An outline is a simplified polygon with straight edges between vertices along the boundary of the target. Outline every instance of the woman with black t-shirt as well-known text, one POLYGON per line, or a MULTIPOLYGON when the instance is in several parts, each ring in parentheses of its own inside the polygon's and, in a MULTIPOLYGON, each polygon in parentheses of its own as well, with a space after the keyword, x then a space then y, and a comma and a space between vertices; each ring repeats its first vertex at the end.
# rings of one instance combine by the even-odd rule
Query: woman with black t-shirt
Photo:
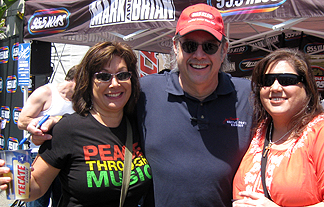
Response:
POLYGON ((53 127, 52 140, 47 141, 41 146, 38 158, 33 165, 34 169, 31 178, 30 200, 34 200, 44 194, 54 179, 58 174, 62 185, 63 194, 59 206, 119 206, 124 164, 125 146, 127 135, 127 129, 131 128, 133 141, 132 146, 132 163, 129 187, 124 205, 137 207, 140 200, 147 191, 151 184, 151 170, 141 148, 136 119, 132 118, 135 105, 140 92, 136 64, 138 59, 129 46, 120 43, 102 42, 89 49, 79 66, 76 76, 75 90, 72 100, 75 113, 71 115, 66 115, 53 127), (129 120, 130 125, 126 124, 129 120))

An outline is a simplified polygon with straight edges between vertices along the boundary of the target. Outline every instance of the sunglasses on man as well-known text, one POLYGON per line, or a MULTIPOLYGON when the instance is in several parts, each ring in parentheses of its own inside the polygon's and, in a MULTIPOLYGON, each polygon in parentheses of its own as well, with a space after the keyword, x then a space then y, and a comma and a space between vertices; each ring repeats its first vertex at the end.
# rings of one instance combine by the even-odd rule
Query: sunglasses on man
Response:
POLYGON ((300 75, 293 74, 287 73, 278 73, 274 74, 265 74, 264 77, 264 84, 263 82, 262 86, 270 86, 276 81, 274 80, 278 80, 279 84, 283 86, 295 85, 299 83, 300 82, 304 82, 304 77, 300 75))
POLYGON ((132 74, 132 73, 128 71, 129 72, 119 72, 115 74, 108 73, 104 72, 98 72, 94 74, 94 76, 98 81, 103 82, 109 82, 113 77, 114 75, 118 81, 126 81, 130 79, 132 74))
POLYGON ((189 54, 194 52, 197 51, 199 45, 202 45, 202 48, 205 53, 210 55, 214 54, 218 51, 220 44, 219 42, 219 44, 211 42, 205 42, 201 44, 195 41, 189 40, 182 41, 184 42, 179 41, 182 48, 185 52, 189 54))

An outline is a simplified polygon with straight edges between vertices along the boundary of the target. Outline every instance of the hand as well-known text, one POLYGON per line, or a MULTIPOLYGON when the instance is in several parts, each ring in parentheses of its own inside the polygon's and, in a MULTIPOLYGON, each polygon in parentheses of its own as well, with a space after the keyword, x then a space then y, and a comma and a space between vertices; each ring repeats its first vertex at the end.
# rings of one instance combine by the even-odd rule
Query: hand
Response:
POLYGON ((10 172, 10 168, 6 167, 4 167, 5 161, 1 159, 0 160, 0 189, 2 190, 6 190, 8 186, 6 183, 8 183, 12 180, 11 179, 10 177, 4 177, 3 175, 4 173, 8 173, 10 172))
POLYGON ((233 207, 244 207, 248 206, 267 207, 277 207, 279 206, 264 196, 264 194, 244 191, 239 193, 240 196, 245 197, 242 199, 240 199, 233 202, 233 207))
POLYGON ((46 133, 59 121, 61 117, 57 116, 53 117, 51 116, 48 120, 43 123, 40 128, 36 128, 36 126, 39 121, 42 117, 39 117, 34 119, 28 124, 27 129, 32 135, 31 137, 31 141, 36 145, 40 145, 44 143, 47 140, 49 140, 53 137, 49 134, 46 133))

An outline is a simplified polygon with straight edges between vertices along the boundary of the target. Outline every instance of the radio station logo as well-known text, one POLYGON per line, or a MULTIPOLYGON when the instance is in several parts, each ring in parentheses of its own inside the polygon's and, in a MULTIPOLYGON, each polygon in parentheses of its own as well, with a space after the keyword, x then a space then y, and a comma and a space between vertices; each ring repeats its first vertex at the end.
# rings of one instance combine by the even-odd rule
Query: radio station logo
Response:
POLYGON ((8 150, 18 150, 19 145, 18 144, 18 139, 14 137, 10 137, 9 136, 8 141, 7 145, 8 143, 7 147, 8 145, 8 150))
POLYGON ((1 117, 4 119, 6 119, 6 122, 9 123, 10 121, 10 107, 6 106, 2 106, 1 109, 1 117))
POLYGON ((0 63, 7 63, 9 58, 9 47, 7 46, 2 46, 4 47, 0 47, 0 63))
POLYGON ((258 62, 259 61, 264 57, 257 57, 255 58, 245 59, 240 62, 239 65, 239 69, 242 71, 249 71, 253 70, 253 69, 258 62))
POLYGON ((22 110, 22 107, 14 107, 13 112, 13 121, 16 125, 17 124, 19 116, 22 110))
POLYGON ((52 8, 54 9, 49 9, 39 10, 35 11, 34 15, 29 19, 28 24, 28 30, 31 35, 48 34, 59 33, 65 31, 69 24, 69 21, 70 13, 67 9, 63 8, 58 8, 56 9, 52 8))
MULTIPOLYGON (((304 33, 297 31, 295 32, 293 32, 285 33, 285 41, 287 42, 300 39, 302 38, 302 34, 304 33)), ((304 34, 303 36, 305 37, 306 35, 304 34)))
POLYGON ((12 57, 13 61, 17 61, 18 60, 19 48, 19 42, 15 43, 14 42, 12 49, 12 57))
POLYGON ((305 53, 310 54, 310 53, 313 54, 324 54, 324 44, 322 43, 312 43, 305 45, 304 50, 305 53))
POLYGON ((234 1, 230 0, 227 1, 223 0, 217 0, 216 7, 218 9, 219 9, 222 16, 223 17, 236 15, 245 14, 260 13, 271 12, 277 9, 281 6, 287 1, 285 0, 280 0, 282 1, 276 0, 270 0, 272 1, 266 0, 253 1, 247 0, 238 0, 234 1), (234 7, 234 9, 222 10, 223 9, 229 8, 233 8, 234 7), (276 3, 275 4, 276 1, 280 1, 276 3), (241 7, 239 8, 235 8, 236 7, 241 7))
POLYGON ((0 134, 0 150, 4 150, 5 146, 5 139, 3 135, 4 134, 0 134))
POLYGON ((15 93, 17 89, 17 77, 14 75, 10 76, 8 76, 6 81, 7 89, 7 93, 15 93))
POLYGON ((228 52, 229 55, 242 54, 247 51, 248 47, 246 45, 244 46, 243 46, 232 48, 229 49, 228 52))

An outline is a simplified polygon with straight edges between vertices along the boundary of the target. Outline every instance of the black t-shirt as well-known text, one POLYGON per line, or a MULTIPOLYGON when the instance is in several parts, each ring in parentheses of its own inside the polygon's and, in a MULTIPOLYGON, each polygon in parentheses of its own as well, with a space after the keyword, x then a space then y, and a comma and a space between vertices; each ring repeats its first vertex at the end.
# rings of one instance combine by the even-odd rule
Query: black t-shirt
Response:
MULTIPOLYGON (((124 154, 124 148, 126 140, 126 120, 124 117, 119 127, 110 129, 100 123, 90 114, 84 117, 75 113, 71 115, 66 115, 57 123, 53 129, 53 139, 44 143, 40 149, 40 155, 45 161, 54 167, 61 169, 59 177, 62 184, 63 194, 61 201, 61 206, 118 206, 122 181, 124 154)), ((132 123, 133 139, 133 152, 132 169, 130 181, 130 185, 124 206, 137 206, 137 203, 146 192, 151 184, 151 170, 146 159, 143 154, 140 144, 138 131, 135 123, 132 123)))

